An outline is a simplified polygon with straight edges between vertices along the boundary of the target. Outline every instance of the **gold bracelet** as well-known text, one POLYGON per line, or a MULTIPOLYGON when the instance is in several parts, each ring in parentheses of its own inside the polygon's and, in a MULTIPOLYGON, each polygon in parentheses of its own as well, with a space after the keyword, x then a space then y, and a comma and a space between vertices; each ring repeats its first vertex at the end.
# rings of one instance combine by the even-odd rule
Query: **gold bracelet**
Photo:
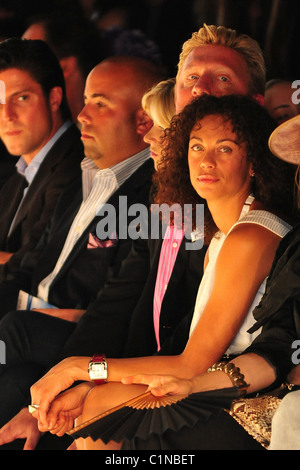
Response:
POLYGON ((238 388, 241 395, 242 395, 246 394, 247 389, 250 385, 246 383, 244 379, 244 375, 241 373, 239 368, 234 365, 234 363, 230 362, 219 362, 214 364, 211 368, 209 368, 207 372, 221 371, 227 374, 232 382, 234 387, 238 388))

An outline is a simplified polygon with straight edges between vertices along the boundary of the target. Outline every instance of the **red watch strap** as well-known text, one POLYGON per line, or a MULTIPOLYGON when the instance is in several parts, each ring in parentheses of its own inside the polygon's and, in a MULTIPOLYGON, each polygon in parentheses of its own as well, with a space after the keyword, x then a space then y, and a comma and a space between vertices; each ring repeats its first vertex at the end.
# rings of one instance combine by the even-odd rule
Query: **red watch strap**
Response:
POLYGON ((92 358, 92 361, 95 362, 101 362, 106 359, 106 356, 103 354, 94 354, 92 358))
POLYGON ((106 380, 104 379, 94 379, 94 384, 99 385, 106 384, 106 380))

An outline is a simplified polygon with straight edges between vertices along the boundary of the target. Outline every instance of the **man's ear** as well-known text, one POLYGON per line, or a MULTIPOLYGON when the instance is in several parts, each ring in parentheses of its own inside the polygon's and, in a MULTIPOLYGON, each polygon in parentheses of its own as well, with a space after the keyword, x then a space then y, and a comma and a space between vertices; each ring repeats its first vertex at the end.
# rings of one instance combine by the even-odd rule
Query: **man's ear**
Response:
POLYGON ((53 112, 57 112, 59 109, 62 101, 63 93, 62 88, 57 86, 52 88, 49 95, 49 101, 50 107, 53 112))
POLYGON ((136 111, 135 116, 137 133, 143 137, 151 128, 153 124, 152 120, 145 111, 141 108, 136 111))
POLYGON ((69 76, 71 76, 73 75, 78 71, 79 67, 77 58, 74 56, 68 56, 70 57, 66 57, 60 60, 60 64, 63 71, 64 76, 65 80, 68 80, 69 76))

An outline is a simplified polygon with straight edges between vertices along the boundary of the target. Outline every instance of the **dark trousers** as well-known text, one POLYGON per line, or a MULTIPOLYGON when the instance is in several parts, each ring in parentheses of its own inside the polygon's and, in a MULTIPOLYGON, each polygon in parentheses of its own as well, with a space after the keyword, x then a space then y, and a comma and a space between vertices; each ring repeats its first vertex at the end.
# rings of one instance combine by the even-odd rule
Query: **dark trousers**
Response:
POLYGON ((30 403, 30 388, 51 366, 55 364, 63 346, 76 327, 76 324, 34 311, 13 311, 4 316, 0 322, 0 340, 4 342, 6 357, 5 364, 0 364, 0 428, 19 412, 22 407, 30 403))

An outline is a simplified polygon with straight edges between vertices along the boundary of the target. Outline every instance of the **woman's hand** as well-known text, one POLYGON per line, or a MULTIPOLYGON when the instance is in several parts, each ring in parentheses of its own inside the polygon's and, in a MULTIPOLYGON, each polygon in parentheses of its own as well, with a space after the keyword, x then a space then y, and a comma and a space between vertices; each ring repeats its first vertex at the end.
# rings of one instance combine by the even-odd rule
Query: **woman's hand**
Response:
POLYGON ((122 379, 122 384, 140 384, 149 385, 149 389, 153 395, 157 396, 170 395, 187 395, 193 392, 193 381, 188 379, 180 379, 174 376, 164 375, 138 375, 127 377, 122 379))
POLYGON ((48 425, 46 427, 39 419, 39 411, 34 412, 34 417, 38 418, 38 426, 40 431, 44 432, 48 431, 53 434, 60 436, 64 435, 68 431, 73 428, 74 420, 81 415, 85 399, 88 393, 94 385, 93 383, 85 382, 60 394, 52 403, 47 415, 47 421, 48 425))
POLYGON ((40 425, 48 428, 49 424, 47 417, 47 414, 50 408, 51 402, 63 391, 68 389, 76 380, 85 381, 89 381, 88 366, 90 358, 86 357, 73 357, 63 360, 51 369, 38 381, 31 387, 31 403, 39 405, 39 413, 38 411, 40 425))

